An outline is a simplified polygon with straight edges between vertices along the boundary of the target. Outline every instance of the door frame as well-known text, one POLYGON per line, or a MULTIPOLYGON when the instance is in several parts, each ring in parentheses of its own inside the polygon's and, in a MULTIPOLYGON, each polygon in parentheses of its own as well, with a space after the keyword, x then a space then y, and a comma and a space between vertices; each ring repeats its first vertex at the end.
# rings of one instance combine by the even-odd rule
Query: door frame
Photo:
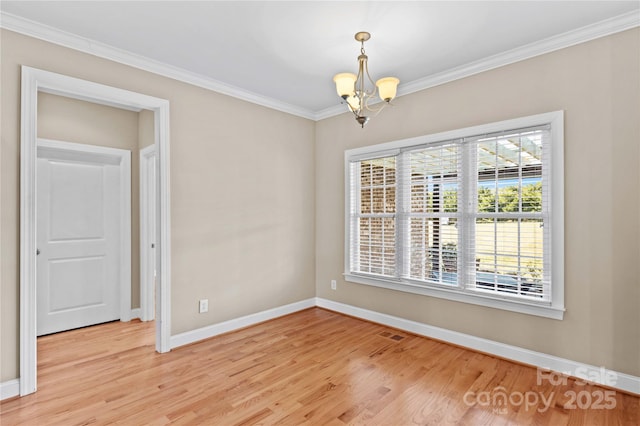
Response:
POLYGON ((36 158, 53 158, 65 160, 70 160, 91 158, 100 161, 104 164, 117 164, 119 168, 120 187, 119 192, 119 214, 120 232, 118 249, 119 253, 119 311, 120 321, 127 322, 132 319, 131 300, 131 152, 127 150, 40 138, 36 138, 36 158))
POLYGON ((36 194, 35 190, 36 178, 37 100, 38 91, 133 111, 150 110, 154 113, 154 142, 158 154, 157 193, 158 230, 157 269, 157 290, 158 300, 156 326, 156 351, 162 353, 170 351, 171 321, 170 301, 171 287, 170 206, 169 145, 169 100, 159 98, 34 68, 22 65, 21 83, 20 233, 20 396, 35 392, 37 388, 36 294, 36 194))
MULTIPOLYGON (((156 252, 149 250, 151 244, 156 244, 156 237, 151 233, 148 224, 149 218, 156 214, 156 209, 154 203, 150 202, 150 197, 157 198, 157 190, 153 195, 151 191, 154 187, 149 179, 150 163, 157 160, 155 145, 151 145, 144 148, 139 151, 139 173, 140 221, 140 310, 141 312, 140 317, 142 321, 149 321, 154 320, 155 314, 154 304, 155 306, 153 271, 152 253, 156 252)), ((157 175, 157 163, 155 171, 154 175, 157 175)))

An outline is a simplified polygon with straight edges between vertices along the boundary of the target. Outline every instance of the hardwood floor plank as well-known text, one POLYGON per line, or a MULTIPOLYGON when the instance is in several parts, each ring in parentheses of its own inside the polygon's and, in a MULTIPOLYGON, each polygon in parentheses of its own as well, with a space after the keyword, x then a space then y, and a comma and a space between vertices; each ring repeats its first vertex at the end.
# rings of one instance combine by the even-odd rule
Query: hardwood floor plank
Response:
POLYGON ((498 425, 502 424, 569 425, 637 425, 640 421, 640 398, 571 380, 559 386, 538 382, 536 369, 317 308, 313 308, 177 349, 162 355, 154 352, 154 324, 135 321, 128 323, 115 322, 40 338, 38 342, 38 393, 2 402, 0 412, 1 425, 73 425, 77 424, 160 425, 251 425, 256 424, 307 425, 390 425, 437 424, 498 425), (598 409, 587 405, 605 392, 610 392, 610 409, 598 409))

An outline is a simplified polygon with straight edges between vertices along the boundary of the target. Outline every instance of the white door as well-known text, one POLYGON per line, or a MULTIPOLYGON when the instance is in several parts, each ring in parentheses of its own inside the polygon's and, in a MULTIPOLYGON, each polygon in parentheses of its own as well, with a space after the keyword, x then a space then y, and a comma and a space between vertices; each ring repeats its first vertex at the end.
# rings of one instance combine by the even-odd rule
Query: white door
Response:
POLYGON ((61 143, 55 148, 51 146, 43 147, 39 140, 37 166, 37 249, 37 336, 119 319, 121 318, 121 298, 123 270, 127 266, 122 264, 123 230, 127 228, 122 217, 123 190, 126 191, 121 168, 131 166, 112 156, 82 151, 83 145, 61 143))

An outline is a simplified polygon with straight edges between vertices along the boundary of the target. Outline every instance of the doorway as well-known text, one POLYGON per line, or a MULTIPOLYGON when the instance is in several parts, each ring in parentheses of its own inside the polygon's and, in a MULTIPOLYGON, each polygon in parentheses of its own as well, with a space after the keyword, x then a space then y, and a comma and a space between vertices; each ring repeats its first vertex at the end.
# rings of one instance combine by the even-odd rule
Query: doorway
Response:
POLYGON ((37 387, 36 306, 36 258, 37 254, 36 233, 36 174, 37 152, 36 148, 37 128, 37 94, 43 92, 133 111, 149 110, 153 112, 154 132, 154 145, 157 151, 157 218, 156 234, 157 270, 156 351, 167 353, 170 349, 170 233, 169 170, 169 102, 166 100, 33 68, 23 66, 21 91, 22 113, 21 127, 20 252, 20 396, 35 392, 37 387))

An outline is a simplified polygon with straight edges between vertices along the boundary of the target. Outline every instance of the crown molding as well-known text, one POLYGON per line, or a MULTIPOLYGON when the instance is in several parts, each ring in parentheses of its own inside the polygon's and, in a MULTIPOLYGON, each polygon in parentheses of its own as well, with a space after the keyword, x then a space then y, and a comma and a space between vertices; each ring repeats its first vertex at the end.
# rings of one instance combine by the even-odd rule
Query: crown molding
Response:
POLYGON ((213 91, 259 105, 307 119, 316 120, 313 111, 280 101, 210 78, 118 48, 51 27, 19 16, 0 11, 0 28, 5 29, 55 44, 116 62, 213 91))
MULTIPOLYGON (((551 37, 454 68, 400 85, 398 89, 398 96, 406 95, 450 82, 467 77, 486 71, 538 56, 592 40, 603 37, 640 26, 640 11, 637 10, 551 37)), ((337 105, 322 110, 315 113, 315 119, 320 120, 347 112, 343 105, 337 105)))
MULTIPOLYGON (((343 105, 336 105, 317 111, 313 111, 267 97, 170 65, 48 26, 15 15, 0 11, 0 27, 12 31, 147 71, 259 105, 304 118, 318 121, 347 112, 343 105)), ((495 55, 400 85, 398 89, 398 96, 406 95, 534 57, 640 26, 640 11, 636 10, 627 13, 495 55)))

